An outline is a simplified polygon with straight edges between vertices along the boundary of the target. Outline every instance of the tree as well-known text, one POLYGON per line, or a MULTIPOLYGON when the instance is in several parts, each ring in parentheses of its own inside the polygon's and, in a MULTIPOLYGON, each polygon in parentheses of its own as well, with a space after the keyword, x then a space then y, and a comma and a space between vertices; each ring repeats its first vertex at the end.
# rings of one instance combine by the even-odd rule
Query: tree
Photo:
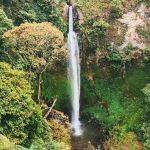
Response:
POLYGON ((13 139, 15 143, 23 143, 28 140, 30 139, 34 139, 34 137, 38 135, 40 131, 39 131, 41 124, 42 114, 40 109, 32 99, 31 96, 32 96, 32 92, 30 84, 28 82, 25 77, 25 73, 22 71, 14 69, 12 69, 10 65, 6 64, 7 63, 0 62, 0 133, 7 136, 8 138, 12 138, 13 139))
POLYGON ((13 21, 14 25, 19 25, 23 23, 30 22, 43 22, 47 21, 51 22, 58 27, 61 31, 66 32, 67 28, 67 25, 65 21, 63 20, 62 15, 61 16, 65 3, 66 0, 0 0, 0 5, 5 11, 9 19, 10 17, 13 21))
POLYGON ((54 67, 57 62, 61 62, 61 64, 62 64, 66 57, 66 49, 65 47, 63 33, 60 31, 50 23, 46 22, 42 23, 27 23, 23 24, 20 26, 8 31, 4 34, 4 49, 2 59, 4 59, 8 62, 10 63, 17 68, 25 69, 29 72, 34 72, 38 77, 38 100, 40 104, 40 90, 41 76, 43 72, 47 69, 47 67, 54 67))
POLYGON ((13 26, 12 20, 10 18, 9 20, 5 13, 1 8, 0 11, 0 43, 2 38, 3 33, 7 31, 7 30, 12 28, 13 26))

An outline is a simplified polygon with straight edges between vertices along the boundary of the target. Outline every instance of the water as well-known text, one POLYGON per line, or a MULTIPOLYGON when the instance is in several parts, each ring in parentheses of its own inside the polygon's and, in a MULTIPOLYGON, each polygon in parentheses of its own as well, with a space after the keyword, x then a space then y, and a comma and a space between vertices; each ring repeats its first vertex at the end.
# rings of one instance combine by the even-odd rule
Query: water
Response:
POLYGON ((79 112, 80 106, 79 102, 80 100, 80 67, 79 52, 79 48, 77 39, 77 35, 76 34, 73 30, 73 9, 71 5, 69 8, 69 27, 68 40, 69 58, 69 67, 68 72, 71 85, 72 95, 71 97, 72 101, 72 116, 71 120, 72 124, 72 128, 74 132, 74 135, 78 136, 82 134, 81 125, 81 124, 79 120, 79 116, 80 116, 79 112))
POLYGON ((82 125, 82 126, 84 130, 84 134, 81 136, 80 137, 72 136, 71 141, 72 146, 72 150, 94 150, 92 149, 97 150, 103 150, 102 142, 103 143, 105 139, 105 134, 100 125, 96 124, 92 122, 88 123, 87 120, 85 123, 83 120, 82 125))

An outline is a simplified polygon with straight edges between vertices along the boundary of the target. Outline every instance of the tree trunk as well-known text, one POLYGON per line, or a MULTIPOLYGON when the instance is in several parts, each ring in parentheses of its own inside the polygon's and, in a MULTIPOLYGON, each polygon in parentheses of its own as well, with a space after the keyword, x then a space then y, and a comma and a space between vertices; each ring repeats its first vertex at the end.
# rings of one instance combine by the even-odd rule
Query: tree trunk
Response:
POLYGON ((41 104, 41 99, 40 101, 41 93, 41 77, 42 73, 40 73, 38 79, 38 102, 40 106, 41 104))
POLYGON ((40 106, 41 104, 41 99, 40 101, 41 95, 41 82, 42 74, 46 69, 49 64, 46 64, 43 70, 39 73, 38 80, 38 98, 37 96, 38 100, 40 106))
POLYGON ((124 79, 125 78, 126 70, 126 61, 123 61, 122 67, 121 68, 122 78, 124 79))

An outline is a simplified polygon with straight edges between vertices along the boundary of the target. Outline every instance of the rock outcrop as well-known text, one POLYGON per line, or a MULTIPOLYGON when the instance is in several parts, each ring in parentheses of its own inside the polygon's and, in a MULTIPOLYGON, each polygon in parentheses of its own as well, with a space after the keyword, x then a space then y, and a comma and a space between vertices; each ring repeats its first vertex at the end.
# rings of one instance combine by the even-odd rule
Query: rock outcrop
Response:
POLYGON ((65 115, 63 115, 65 114, 61 112, 53 109, 49 115, 48 118, 48 120, 53 120, 57 122, 61 125, 65 127, 64 128, 68 129, 69 131, 71 128, 71 126, 69 122, 69 117, 65 115))
POLYGON ((140 49, 144 49, 145 48, 145 44, 141 42, 141 38, 140 40, 138 33, 136 32, 136 28, 140 26, 145 26, 149 21, 149 17, 146 16, 148 16, 147 13, 148 10, 145 4, 143 2, 141 5, 136 8, 136 9, 129 12, 128 12, 122 16, 123 17, 117 20, 122 23, 127 25, 128 28, 126 33, 125 36, 125 40, 123 44, 118 48, 121 49, 125 48, 128 44, 132 44, 133 47, 135 48, 135 47, 140 49))

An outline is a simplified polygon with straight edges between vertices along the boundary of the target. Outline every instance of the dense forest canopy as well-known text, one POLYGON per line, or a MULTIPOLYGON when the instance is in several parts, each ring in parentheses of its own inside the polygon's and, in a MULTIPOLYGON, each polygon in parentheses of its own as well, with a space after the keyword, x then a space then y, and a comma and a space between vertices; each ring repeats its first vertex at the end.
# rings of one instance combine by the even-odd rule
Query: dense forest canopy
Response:
MULTIPOLYGON (((0 150, 70 150, 73 144, 71 146, 71 136, 69 119, 67 115, 71 116, 70 111, 70 102, 71 88, 67 76, 68 52, 67 45, 68 19, 67 0, 0 0, 0 150)), ((77 33, 80 50, 81 80, 81 120, 87 120, 95 127, 101 127, 104 132, 103 140, 100 144, 102 149, 107 150, 124 150, 128 149, 135 150, 150 150, 150 43, 150 0, 77 0, 73 2, 73 7, 77 12, 74 18, 74 29, 77 33)), ((93 150, 94 143, 92 143, 83 149, 93 150)))

